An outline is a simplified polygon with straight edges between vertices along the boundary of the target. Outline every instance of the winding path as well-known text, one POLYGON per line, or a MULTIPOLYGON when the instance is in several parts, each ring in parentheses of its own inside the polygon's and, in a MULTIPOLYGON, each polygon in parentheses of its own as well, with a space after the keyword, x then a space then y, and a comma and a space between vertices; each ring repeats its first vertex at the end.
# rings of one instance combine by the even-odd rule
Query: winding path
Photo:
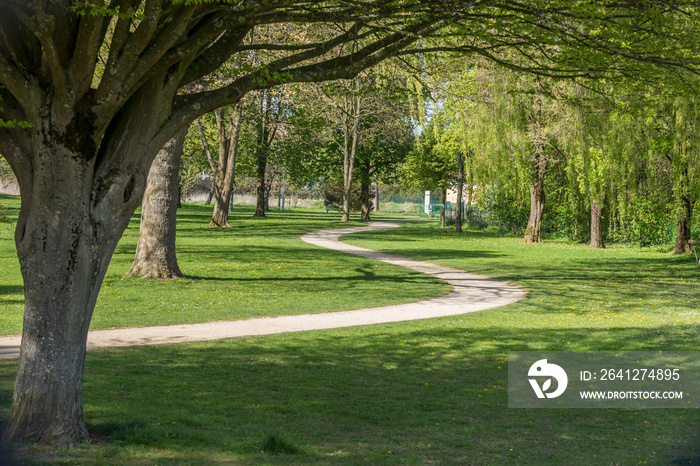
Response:
MULTIPOLYGON (((434 276, 444 280, 453 286, 453 291, 447 295, 420 302, 348 311, 261 318, 233 321, 153 327, 89 331, 87 349, 188 342, 311 330, 317 330, 422 319, 455 315, 493 308, 516 302, 524 297, 524 291, 519 287, 492 279, 449 268, 349 245, 339 242, 340 236, 352 233, 398 227, 396 223, 374 222, 366 226, 313 232, 302 236, 302 240, 311 244, 389 263, 434 276)), ((20 336, 0 337, 0 358, 15 357, 19 354, 20 336)))

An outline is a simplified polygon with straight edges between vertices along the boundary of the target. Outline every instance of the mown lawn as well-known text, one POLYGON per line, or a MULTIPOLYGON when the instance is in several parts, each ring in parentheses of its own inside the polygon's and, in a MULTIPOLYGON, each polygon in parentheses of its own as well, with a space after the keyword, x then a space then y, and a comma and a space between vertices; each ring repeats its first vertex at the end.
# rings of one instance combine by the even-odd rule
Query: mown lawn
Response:
MULTIPOLYGON (((581 245, 553 241, 531 247, 514 238, 498 238, 474 231, 459 235, 427 225, 407 225, 399 229, 348 236, 345 241, 501 278, 521 285, 530 292, 522 302, 502 308, 447 318, 324 331, 186 344, 93 351, 87 355, 84 392, 86 417, 94 437, 92 444, 55 455, 37 447, 22 452, 51 464, 384 464, 679 464, 700 464, 700 412, 696 409, 508 409, 507 404, 507 357, 509 351, 541 350, 698 350, 698 268, 690 257, 670 256, 659 251, 618 246, 594 252, 581 245)), ((16 361, 0 359, 0 419, 9 407, 16 361)), ((368 281, 367 275, 353 278, 354 267, 343 267, 348 258, 330 253, 327 265, 339 274, 338 280, 368 281)), ((269 225, 270 231, 282 231, 295 220, 272 218, 259 222, 241 217, 236 224, 269 225)), ((348 287, 327 287, 329 299, 347 292, 348 287)), ((202 246, 216 247, 217 241, 204 233, 202 246)), ((106 307, 118 294, 110 298, 108 287, 99 304, 106 307)), ((372 287, 399 272, 390 272, 372 281, 372 287)), ((242 295, 231 296, 233 307, 243 307, 242 295)), ((191 287, 206 278, 191 272, 191 287)), ((112 287, 126 282, 115 272, 112 287)), ((261 265, 276 259, 272 253, 259 261, 261 265)), ((398 278, 389 278, 389 288, 397 289, 398 278)), ((290 243, 304 228, 298 234, 288 230, 290 243)), ((325 280, 317 280, 315 286, 326 287, 325 280)), ((236 250, 248 251, 243 241, 236 250)), ((193 256, 199 241, 193 238, 193 256)))
MULTIPOLYGON (((345 227, 337 214, 310 211, 274 212, 266 219, 253 219, 253 207, 236 206, 231 230, 207 227, 211 214, 211 206, 186 205, 178 214, 178 261, 185 278, 168 281, 146 280, 125 277, 132 263, 137 242, 140 218, 137 212, 116 250, 100 294, 91 325, 92 329, 119 328, 244 319, 256 317, 336 311, 414 301, 449 293, 450 287, 436 279, 397 267, 312 246, 298 239, 303 234, 315 230, 345 227)), ((0 197, 9 221, 0 222, 0 310, 0 335, 21 334, 23 308, 23 287, 13 238, 14 221, 20 204, 16 198, 0 197)), ((365 224, 354 220, 353 225, 365 224)))

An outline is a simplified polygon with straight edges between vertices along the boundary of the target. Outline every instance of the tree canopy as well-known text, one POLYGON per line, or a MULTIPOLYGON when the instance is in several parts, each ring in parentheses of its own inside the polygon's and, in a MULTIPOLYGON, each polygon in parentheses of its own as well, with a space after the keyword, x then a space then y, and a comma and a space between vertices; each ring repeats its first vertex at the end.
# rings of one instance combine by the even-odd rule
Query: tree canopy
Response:
POLYGON ((390 57, 440 51, 478 54, 513 68, 551 76, 594 77, 611 73, 631 75, 644 71, 653 77, 652 65, 665 67, 665 82, 672 86, 684 82, 688 73, 698 72, 698 19, 696 3, 688 0, 647 2, 509 1, 332 0, 203 1, 187 0, 0 0, 0 151, 19 180, 22 202, 15 237, 25 288, 25 321, 16 387, 4 435, 5 440, 44 440, 68 447, 88 438, 82 412, 82 379, 86 337, 97 296, 113 252, 135 209, 140 205, 152 161, 166 142, 197 118, 220 107, 238 102, 249 92, 288 83, 349 79, 390 57), (205 90, 190 85, 227 66, 226 79, 216 79, 205 90), (254 55, 262 58, 256 62, 244 59, 254 55))

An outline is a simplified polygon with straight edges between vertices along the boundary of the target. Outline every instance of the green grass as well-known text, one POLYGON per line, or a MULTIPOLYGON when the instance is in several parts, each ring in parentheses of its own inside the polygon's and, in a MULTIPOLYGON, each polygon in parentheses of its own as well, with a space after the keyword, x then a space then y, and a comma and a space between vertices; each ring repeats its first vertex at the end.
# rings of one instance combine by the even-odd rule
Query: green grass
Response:
MULTIPOLYGON (((345 242, 485 275, 520 285, 529 292, 527 298, 483 319, 497 326, 531 332, 547 329, 569 329, 578 331, 575 341, 585 343, 595 331, 596 339, 590 342, 589 350, 624 349, 655 349, 660 344, 671 350, 683 340, 699 342, 698 324, 700 320, 700 270, 690 255, 670 255, 662 250, 615 245, 601 250, 589 250, 586 245, 567 242, 548 242, 538 245, 524 243, 521 238, 503 238, 480 232, 458 234, 428 225, 407 225, 400 229, 358 234, 343 238, 345 242), (630 338, 621 340, 615 329, 626 329, 630 338), (673 337, 670 342, 668 331, 672 331, 673 337), (664 327, 667 331, 659 332, 658 327, 664 327), (606 333, 611 337, 600 340, 606 333)), ((539 350, 566 350, 573 341, 558 339, 542 339, 539 350)))
MULTIPOLYGON (((698 269, 689 256, 670 256, 658 251, 619 247, 593 252, 580 245, 557 242, 533 246, 474 232, 459 235, 429 226, 407 225, 400 229, 350 236, 346 241, 502 278, 521 285, 530 292, 523 301, 507 307, 447 318, 352 328, 186 344, 93 351, 87 355, 84 389, 85 413, 94 442, 68 452, 50 453, 37 446, 23 452, 51 464, 182 464, 205 465, 236 464, 538 464, 700 464, 700 411, 696 409, 507 409, 507 351, 545 350, 664 350, 693 351, 698 349, 698 269)), ((15 360, 0 360, 0 419, 7 415, 16 365, 15 360)), ((273 218, 258 223, 280 232, 290 220, 273 218)), ((335 255, 327 260, 331 263, 345 259, 335 255)))
MULTIPOLYGON (((176 280, 158 281, 124 277, 132 264, 138 236, 139 216, 135 216, 117 248, 102 287, 91 325, 92 329, 133 327, 244 319, 256 317, 336 311, 411 302, 448 293, 451 288, 438 280, 412 271, 371 260, 323 249, 300 241, 299 236, 311 231, 344 227, 339 216, 318 211, 300 211, 283 214, 273 211, 267 219, 253 219, 254 207, 237 206, 233 216, 232 230, 207 227, 211 214, 211 206, 186 205, 178 214, 178 261, 185 278, 176 280)), ((23 308, 23 287, 13 239, 13 222, 0 223, 0 321, 0 335, 21 334, 23 308)), ((0 198, 12 218, 16 218, 19 205, 17 199, 0 198)), ((354 220, 351 225, 365 224, 354 220)))

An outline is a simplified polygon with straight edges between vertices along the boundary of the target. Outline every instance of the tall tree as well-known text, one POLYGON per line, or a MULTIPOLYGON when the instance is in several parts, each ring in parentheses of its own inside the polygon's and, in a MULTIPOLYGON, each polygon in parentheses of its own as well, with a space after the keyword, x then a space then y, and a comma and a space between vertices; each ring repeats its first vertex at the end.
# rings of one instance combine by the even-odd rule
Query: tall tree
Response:
POLYGON ((271 187, 271 180, 268 173, 268 163, 270 159, 273 141, 275 140, 279 126, 276 116, 279 109, 279 102, 271 92, 265 90, 257 93, 256 98, 256 111, 253 118, 253 123, 255 134, 255 144, 253 151, 255 155, 256 175, 257 180, 256 197, 256 206, 255 217, 265 217, 265 213, 268 209, 268 204, 269 194, 271 187))
POLYGON ((3 434, 4 440, 37 439, 68 447, 88 438, 82 414, 82 379, 86 337, 95 302, 111 256, 133 212, 140 205, 151 163, 164 144, 197 118, 220 107, 236 103, 248 92, 290 82, 312 82, 355 77, 363 70, 397 54, 424 51, 420 38, 451 28, 446 48, 464 52, 478 52, 497 60, 499 49, 515 46, 531 58, 526 68, 577 76, 610 69, 609 54, 693 69, 696 53, 695 10, 684 11, 685 2, 650 8, 645 4, 619 2, 598 4, 566 2, 551 8, 492 1, 476 4, 460 2, 327 1, 289 0, 226 2, 147 0, 0 0, 0 149, 19 180, 22 202, 15 237, 25 288, 25 320, 17 378, 10 415, 3 434), (244 55, 261 50, 281 52, 255 68, 242 69, 230 82, 207 91, 187 92, 184 86, 215 71, 236 54, 244 55), (266 25, 284 23, 294 30, 322 24, 349 24, 345 30, 324 29, 324 36, 287 35, 288 41, 244 40, 252 30, 266 25), (673 38, 683 47, 668 47, 673 38), (602 51, 604 55, 590 54, 591 48, 602 51), (647 34, 658 27, 661 34, 647 34))
POLYGON ((201 119, 197 120, 197 128, 202 146, 213 175, 214 199, 214 209, 209 226, 230 227, 228 219, 235 178, 241 128, 243 124, 244 100, 234 106, 216 109, 214 113, 218 145, 217 158, 214 157, 201 119))
POLYGON ((82 380, 87 332, 99 290, 114 249, 144 193, 149 168, 159 149, 193 119, 222 106, 238 102, 247 92, 287 82, 349 78, 414 43, 421 33, 436 29, 434 17, 380 32, 376 27, 396 12, 389 5, 332 3, 320 10, 302 2, 253 3, 240 10, 237 5, 174 3, 153 0, 87 3, 4 0, 0 5, 0 96, 3 102, 0 118, 5 122, 25 122, 25 127, 7 123, 0 130, 0 152, 7 158, 19 181, 23 200, 15 236, 25 287, 25 322, 13 403, 2 437, 7 441, 30 439, 70 446, 88 438, 82 411, 82 380), (292 24, 359 20, 345 32, 338 33, 319 43, 302 38, 283 47, 269 42, 243 43, 245 36, 259 24, 292 20, 292 24), (184 86, 220 67, 230 56, 264 48, 285 50, 283 56, 252 70, 244 70, 230 83, 210 91, 187 93, 184 86), (377 39, 348 55, 329 55, 329 51, 371 30, 377 39))

